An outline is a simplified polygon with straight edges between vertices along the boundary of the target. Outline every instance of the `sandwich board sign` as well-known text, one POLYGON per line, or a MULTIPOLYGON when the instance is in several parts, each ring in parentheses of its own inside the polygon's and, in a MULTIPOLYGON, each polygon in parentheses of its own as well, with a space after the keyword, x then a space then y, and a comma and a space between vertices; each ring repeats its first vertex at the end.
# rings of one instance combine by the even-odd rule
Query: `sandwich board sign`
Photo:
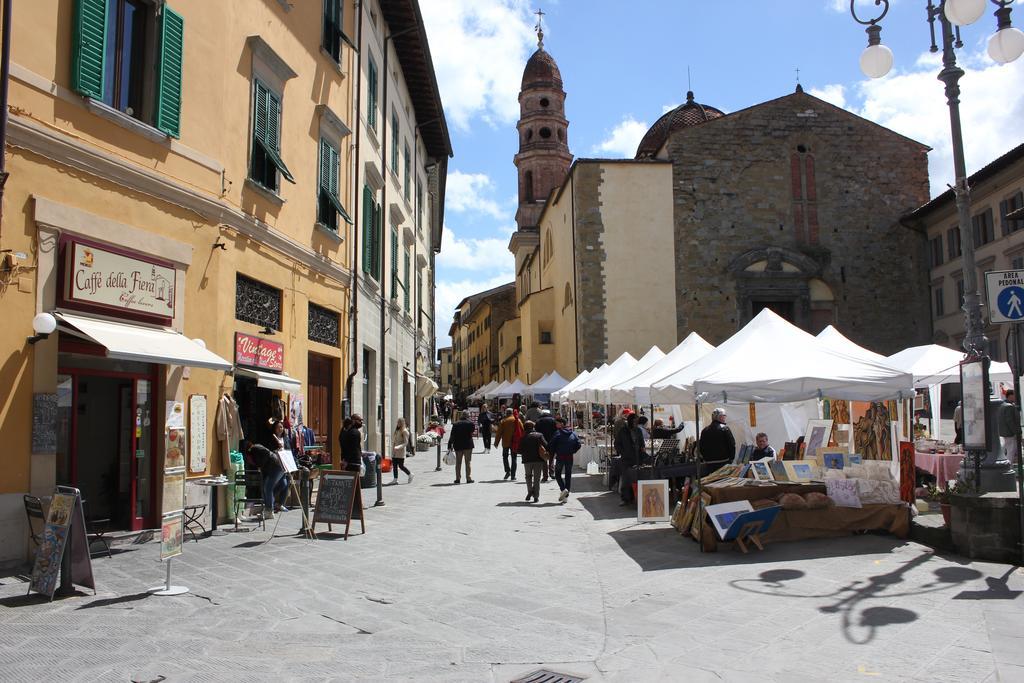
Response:
POLYGON ((991 271, 985 273, 985 278, 990 322, 995 323, 1011 323, 1024 322, 1024 270, 1009 270, 1007 271, 991 271))

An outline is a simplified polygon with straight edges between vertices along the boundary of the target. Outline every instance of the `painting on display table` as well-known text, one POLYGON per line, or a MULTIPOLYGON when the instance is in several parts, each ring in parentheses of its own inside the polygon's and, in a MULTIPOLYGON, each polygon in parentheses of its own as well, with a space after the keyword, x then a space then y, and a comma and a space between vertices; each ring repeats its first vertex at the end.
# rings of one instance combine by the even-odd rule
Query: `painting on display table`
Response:
POLYGON ((854 427, 854 451, 861 454, 864 460, 892 460, 892 447, 889 410, 885 402, 853 402, 852 416, 854 427))

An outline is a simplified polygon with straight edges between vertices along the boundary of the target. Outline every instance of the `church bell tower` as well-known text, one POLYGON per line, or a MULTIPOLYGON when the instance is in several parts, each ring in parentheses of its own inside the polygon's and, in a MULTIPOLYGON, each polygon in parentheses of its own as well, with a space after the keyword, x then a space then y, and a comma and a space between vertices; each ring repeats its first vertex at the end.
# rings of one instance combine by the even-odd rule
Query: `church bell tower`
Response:
POLYGON ((517 126, 519 138, 519 150, 513 159, 518 171, 519 201, 516 219, 519 234, 537 232, 540 214, 550 193, 564 181, 572 160, 567 141, 568 122, 564 110, 565 94, 559 69, 554 59, 544 48, 542 26, 538 23, 538 47, 525 66, 519 95, 520 117, 517 126))

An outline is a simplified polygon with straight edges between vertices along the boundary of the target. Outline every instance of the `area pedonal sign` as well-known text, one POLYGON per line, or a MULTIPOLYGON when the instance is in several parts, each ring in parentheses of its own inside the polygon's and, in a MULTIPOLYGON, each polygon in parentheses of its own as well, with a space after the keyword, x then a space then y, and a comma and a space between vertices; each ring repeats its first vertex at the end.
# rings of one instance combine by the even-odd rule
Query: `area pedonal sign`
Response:
POLYGON ((985 277, 990 321, 994 323, 1007 323, 1024 322, 1024 271, 1009 270, 1011 271, 993 271, 985 273, 985 277))

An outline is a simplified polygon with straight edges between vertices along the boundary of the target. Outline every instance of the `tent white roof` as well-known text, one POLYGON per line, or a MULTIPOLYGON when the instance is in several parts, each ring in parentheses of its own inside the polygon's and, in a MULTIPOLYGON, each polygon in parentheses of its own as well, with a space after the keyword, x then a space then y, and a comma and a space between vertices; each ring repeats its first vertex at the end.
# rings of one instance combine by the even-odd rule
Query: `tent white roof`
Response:
POLYGON ((472 399, 476 399, 483 398, 487 391, 496 387, 499 383, 495 380, 492 380, 483 386, 479 388, 468 397, 472 399))
POLYGON ((833 325, 827 325, 817 336, 818 341, 826 347, 847 355, 873 362, 891 365, 886 357, 856 344, 843 335, 833 325))
MULTIPOLYGON (((584 370, 561 389, 552 393, 551 400, 558 401, 566 400, 566 396, 567 392, 586 381, 593 372, 589 370, 584 370)), ((605 365, 601 367, 607 367, 607 363, 605 365)))
MULTIPOLYGON (((964 352, 933 344, 909 348, 888 357, 887 361, 891 366, 914 375, 914 387, 921 388, 940 384, 960 382, 959 365, 965 356, 964 352)), ((1007 363, 992 362, 989 371, 990 379, 998 381, 1012 381, 1012 371, 1007 363)))
POLYGON ((789 402, 825 396, 839 399, 872 401, 912 394, 913 382, 911 375, 884 364, 857 358, 828 348, 814 337, 787 322, 769 309, 765 309, 743 328, 704 357, 654 385, 652 395, 653 402, 685 404, 694 401, 699 394, 704 402, 789 402))
POLYGON ((504 391, 507 387, 509 383, 508 381, 503 381, 496 386, 482 393, 484 398, 494 398, 498 396, 509 396, 512 394, 504 391))
POLYGON ((527 393, 535 395, 540 394, 551 394, 564 388, 569 382, 558 374, 557 371, 553 371, 528 387, 527 393))
POLYGON ((639 405, 646 405, 650 403, 650 388, 653 383, 665 378, 702 357, 715 348, 695 332, 691 332, 687 337, 661 359, 649 367, 640 369, 627 379, 612 386, 609 393, 610 402, 617 404, 635 403, 639 405))
POLYGON ((583 383, 579 385, 568 393, 570 400, 587 401, 597 401, 596 391, 591 392, 590 387, 598 384, 604 376, 610 373, 618 372, 623 366, 632 367, 637 362, 635 358, 626 351, 614 361, 606 367, 602 367, 591 373, 590 377, 583 383))
POLYGON ((527 385, 517 378, 517 379, 512 382, 505 387, 500 395, 501 396, 511 396, 517 394, 521 395, 527 393, 528 387, 527 385))
MULTIPOLYGON (((607 404, 613 402, 610 389, 615 385, 639 371, 645 370, 664 358, 665 354, 657 346, 653 346, 650 350, 632 365, 624 364, 614 370, 610 369, 595 382, 588 382, 587 388, 588 396, 595 402, 607 404)), ((627 397, 626 402, 632 404, 632 397, 627 397)))

